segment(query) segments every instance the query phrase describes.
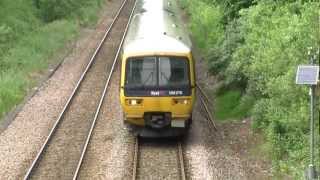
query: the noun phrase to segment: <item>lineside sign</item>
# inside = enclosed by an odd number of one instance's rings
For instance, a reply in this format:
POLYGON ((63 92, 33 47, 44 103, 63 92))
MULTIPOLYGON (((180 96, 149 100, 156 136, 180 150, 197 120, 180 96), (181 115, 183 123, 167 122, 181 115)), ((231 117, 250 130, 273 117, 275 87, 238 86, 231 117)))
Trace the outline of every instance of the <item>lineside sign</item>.
POLYGON ((317 85, 318 80, 319 76, 319 66, 313 65, 299 65, 297 70, 296 79, 296 84, 307 85, 317 85))

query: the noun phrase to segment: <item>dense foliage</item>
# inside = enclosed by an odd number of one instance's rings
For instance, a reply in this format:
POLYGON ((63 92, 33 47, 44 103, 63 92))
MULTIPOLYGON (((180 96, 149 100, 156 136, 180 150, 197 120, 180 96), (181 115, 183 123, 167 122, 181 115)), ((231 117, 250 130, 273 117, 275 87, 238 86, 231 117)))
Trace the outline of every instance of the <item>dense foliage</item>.
POLYGON ((58 50, 63 48, 68 40, 74 37, 77 33, 79 25, 83 25, 95 22, 95 18, 98 10, 103 0, 93 0, 89 1, 83 0, 17 0, 13 1, 9 0, 1 0, 0 3, 0 90, 0 118, 14 106, 20 102, 25 95, 26 91, 34 85, 34 78, 36 74, 47 68, 51 56, 58 50))
POLYGON ((295 0, 279 1, 227 0, 219 1, 211 0, 181 0, 182 5, 190 14, 191 20, 190 24, 193 35, 210 67, 210 71, 219 77, 228 86, 236 86, 244 89, 246 93, 245 97, 249 96, 255 99, 255 105, 251 112, 254 128, 262 130, 266 136, 268 148, 272 156, 275 172, 289 173, 296 177, 301 177, 307 164, 308 156, 308 122, 309 118, 308 93, 307 87, 296 86, 294 81, 297 65, 308 63, 308 47, 318 48, 320 44, 319 10, 320 5, 318 1, 303 1, 295 0))
POLYGON ((34 7, 35 6, 38 10, 39 16, 46 22, 50 22, 59 19, 72 17, 77 16, 82 18, 82 20, 87 20, 84 18, 91 18, 95 16, 97 12, 90 10, 92 9, 88 9, 88 7, 95 7, 100 5, 102 1, 100 0, 95 0, 91 1, 85 0, 33 0, 34 7))

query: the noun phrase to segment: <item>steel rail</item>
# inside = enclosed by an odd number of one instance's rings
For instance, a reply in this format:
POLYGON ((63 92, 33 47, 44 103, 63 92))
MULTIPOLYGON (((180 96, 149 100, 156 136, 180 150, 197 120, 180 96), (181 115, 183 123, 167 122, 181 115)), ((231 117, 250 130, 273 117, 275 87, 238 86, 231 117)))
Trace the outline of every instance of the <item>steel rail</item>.
POLYGON ((208 97, 202 88, 197 82, 196 85, 196 86, 199 90, 201 96, 203 96, 208 103, 209 104, 212 106, 213 106, 213 104, 209 97, 208 97))
POLYGON ((206 119, 208 119, 211 123, 216 131, 217 130, 218 130, 213 118, 210 110, 207 104, 211 105, 212 107, 213 105, 213 104, 210 100, 208 96, 206 95, 204 91, 198 83, 196 83, 196 86, 199 90, 200 94, 197 96, 200 98, 200 102, 206 113, 206 119))
POLYGON ((139 147, 139 137, 136 137, 135 141, 134 152, 133 166, 132 173, 132 180, 136 180, 137 178, 138 161, 139 147))
POLYGON ((180 172, 181 180, 186 180, 186 177, 185 168, 183 154, 182 142, 180 140, 178 143, 178 152, 179 160, 180 168, 180 172))
MULTIPOLYGON (((92 133, 96 124, 101 108, 106 96, 108 87, 116 65, 122 46, 128 30, 129 25, 131 21, 134 10, 135 10, 137 0, 135 3, 129 17, 128 23, 127 24, 123 35, 119 46, 115 57, 106 83, 103 90, 100 101, 98 106, 92 123, 88 134, 86 140, 85 144, 82 150, 81 156, 77 165, 77 168, 74 174, 73 179, 74 180, 76 180, 78 176, 81 166, 83 162, 84 157, 87 151, 87 148, 90 142, 91 136, 92 138, 92 133)), ((128 0, 125 0, 125 4, 127 1, 128 0)))
MULTIPOLYGON (((140 144, 139 146, 140 140, 139 142, 139 137, 136 137, 135 139, 134 152, 133 161, 132 176, 132 180, 136 180, 137 179, 137 175, 139 159, 139 150, 140 144)), ((178 159, 177 157, 179 167, 181 180, 186 180, 186 174, 184 160, 183 153, 182 142, 180 140, 177 142, 178 150, 178 155, 177 153, 178 159)))
POLYGON ((126 1, 126 0, 122 3, 122 4, 112 22, 106 31, 104 35, 94 53, 90 59, 85 69, 72 92, 71 96, 68 98, 67 102, 64 107, 59 116, 55 122, 50 132, 42 146, 40 150, 37 154, 31 165, 28 170, 24 177, 24 180, 25 180, 29 179, 35 166, 36 166, 39 161, 40 158, 46 148, 57 128, 64 116, 66 111, 70 106, 71 102, 77 93, 79 88, 85 77, 88 71, 92 65, 96 57, 110 32, 114 24, 117 20, 119 16, 119 15, 123 8, 126 1))
POLYGON ((208 107, 203 98, 203 97, 200 96, 200 99, 201 103, 205 110, 207 115, 207 118, 211 123, 216 131, 218 130, 218 129, 215 123, 211 113, 208 107))

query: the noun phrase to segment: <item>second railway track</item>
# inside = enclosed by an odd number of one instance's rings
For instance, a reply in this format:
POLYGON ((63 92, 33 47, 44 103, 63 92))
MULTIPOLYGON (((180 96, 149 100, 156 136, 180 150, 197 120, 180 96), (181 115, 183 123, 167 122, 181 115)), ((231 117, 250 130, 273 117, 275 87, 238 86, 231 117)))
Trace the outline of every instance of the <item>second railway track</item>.
POLYGON ((97 116, 107 88, 122 43, 134 5, 134 0, 124 0, 122 5, 115 17, 113 22, 108 29, 91 59, 63 110, 59 116, 54 126, 49 135, 23 179, 70 179, 75 178, 74 174, 79 170, 83 156, 86 151, 82 149, 88 144, 88 132, 92 132, 92 124, 97 116))
POLYGON ((182 142, 181 140, 161 140, 160 142, 154 141, 149 142, 148 139, 145 143, 144 140, 137 137, 135 142, 133 163, 132 180, 143 179, 177 179, 184 180, 186 179, 186 175, 182 142))

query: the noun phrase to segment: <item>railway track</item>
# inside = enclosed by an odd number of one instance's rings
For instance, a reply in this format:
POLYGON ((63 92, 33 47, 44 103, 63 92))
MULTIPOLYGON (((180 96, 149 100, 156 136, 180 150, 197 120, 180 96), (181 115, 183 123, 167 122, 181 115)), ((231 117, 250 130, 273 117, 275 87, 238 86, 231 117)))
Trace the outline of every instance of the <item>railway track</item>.
POLYGON ((111 77, 115 68, 120 51, 135 5, 134 0, 124 0, 113 21, 108 28, 76 85, 72 93, 42 146, 25 175, 24 179, 76 179, 82 163, 93 130, 108 88, 111 77))
POLYGON ((213 103, 211 102, 209 98, 206 94, 201 86, 197 83, 196 86, 199 91, 198 96, 198 97, 200 100, 200 104, 203 109, 204 109, 205 113, 205 117, 210 123, 215 131, 218 131, 218 129, 213 117, 211 113, 211 111, 209 107, 213 107, 213 103))
MULTIPOLYGON (((135 141, 133 158, 132 177, 133 180, 142 179, 177 179, 186 180, 186 174, 184 160, 183 150, 182 145, 182 141, 178 140, 174 142, 163 140, 167 142, 155 141, 146 143, 138 137, 136 137, 135 141)), ((209 122, 212 128, 216 131, 218 131, 217 126, 211 114, 210 106, 213 106, 213 104, 205 93, 203 89, 197 84, 199 101, 202 108, 205 112, 205 117, 209 122)))
POLYGON ((173 142, 165 140, 167 142, 142 142, 143 140, 137 137, 135 141, 134 152, 132 178, 133 180, 142 179, 179 179, 184 180, 186 179, 186 175, 182 145, 182 143, 180 140, 176 140, 173 142))

